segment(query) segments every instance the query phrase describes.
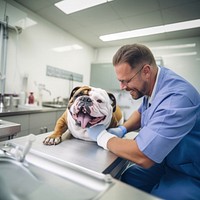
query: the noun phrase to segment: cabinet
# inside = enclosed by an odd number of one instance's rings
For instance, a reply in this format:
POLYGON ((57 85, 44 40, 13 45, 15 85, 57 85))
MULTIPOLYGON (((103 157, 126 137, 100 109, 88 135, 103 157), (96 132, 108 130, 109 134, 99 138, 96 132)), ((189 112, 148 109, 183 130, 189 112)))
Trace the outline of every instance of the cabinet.
POLYGON ((65 110, 54 110, 46 112, 41 112, 28 114, 14 115, 12 116, 0 117, 0 119, 7 121, 13 122, 21 124, 21 132, 18 133, 16 137, 26 136, 27 135, 31 133, 34 134, 40 134, 46 132, 53 131, 57 120, 63 114, 65 110))
POLYGON ((56 112, 47 112, 45 113, 40 113, 30 114, 30 119, 29 129, 29 133, 38 134, 40 134, 46 132, 53 131, 55 125, 56 119, 56 112))
POLYGON ((66 110, 61 110, 63 111, 57 111, 56 114, 56 121, 62 116, 65 111, 66 110))
POLYGON ((119 82, 117 79, 114 69, 113 65, 110 63, 101 64, 103 63, 99 64, 92 64, 91 67, 91 74, 90 85, 94 87, 98 87, 107 90, 119 90, 119 82))
POLYGON ((2 120, 8 121, 16 123, 21 124, 21 132, 18 133, 17 136, 18 137, 24 136, 29 134, 29 114, 24 114, 26 115, 18 115, 14 116, 0 117, 1 121, 2 120))

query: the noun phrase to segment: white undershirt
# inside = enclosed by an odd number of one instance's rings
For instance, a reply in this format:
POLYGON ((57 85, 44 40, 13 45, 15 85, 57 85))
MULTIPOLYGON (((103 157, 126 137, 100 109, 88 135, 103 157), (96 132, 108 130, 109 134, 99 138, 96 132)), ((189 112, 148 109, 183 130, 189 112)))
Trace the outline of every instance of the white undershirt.
POLYGON ((156 80, 153 88, 153 90, 151 96, 147 96, 148 100, 148 105, 151 104, 154 98, 157 85, 158 81, 158 79, 160 72, 160 67, 158 66, 157 65, 158 69, 156 80))

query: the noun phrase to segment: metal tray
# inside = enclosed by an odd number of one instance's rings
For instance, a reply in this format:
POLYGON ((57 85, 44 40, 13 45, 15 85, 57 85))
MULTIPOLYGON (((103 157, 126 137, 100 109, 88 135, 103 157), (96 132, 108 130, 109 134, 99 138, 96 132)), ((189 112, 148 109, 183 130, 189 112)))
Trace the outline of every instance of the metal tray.
POLYGON ((20 162, 4 156, 0 154, 0 185, 1 183, 0 192, 0 199, 8 200, 34 200, 38 199, 47 200, 64 200, 68 199, 72 200, 91 199, 99 199, 104 193, 107 189, 113 185, 112 178, 108 175, 100 174, 70 163, 64 162, 53 157, 45 155, 34 153, 29 153, 26 158, 26 162, 20 162))

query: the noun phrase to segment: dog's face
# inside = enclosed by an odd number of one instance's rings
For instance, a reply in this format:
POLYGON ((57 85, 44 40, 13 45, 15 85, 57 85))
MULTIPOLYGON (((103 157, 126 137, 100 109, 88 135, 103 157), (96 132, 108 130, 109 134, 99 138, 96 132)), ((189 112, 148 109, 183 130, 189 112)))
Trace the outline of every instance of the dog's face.
POLYGON ((104 90, 99 88, 96 88, 85 86, 81 87, 77 87, 71 92, 70 99, 68 106, 69 112, 74 120, 75 120, 77 126, 79 126, 82 128, 86 128, 99 124, 104 124, 106 128, 107 127, 109 126, 111 118, 112 118, 112 114, 115 110, 116 106, 116 101, 114 95, 108 93, 104 90))

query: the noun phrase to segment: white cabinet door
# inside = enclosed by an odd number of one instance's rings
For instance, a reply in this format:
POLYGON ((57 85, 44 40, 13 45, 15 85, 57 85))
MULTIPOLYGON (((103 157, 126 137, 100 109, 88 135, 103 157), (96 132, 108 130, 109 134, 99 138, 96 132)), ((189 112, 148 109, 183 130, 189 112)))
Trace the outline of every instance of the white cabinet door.
POLYGON ((29 132, 33 134, 40 134, 46 132, 53 131, 55 125, 56 119, 56 111, 54 111, 50 112, 40 113, 30 114, 30 123, 29 132))

